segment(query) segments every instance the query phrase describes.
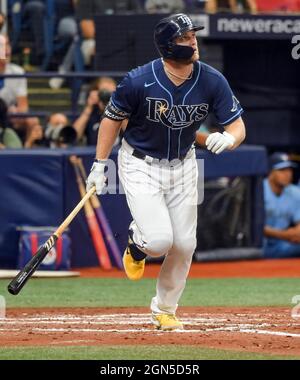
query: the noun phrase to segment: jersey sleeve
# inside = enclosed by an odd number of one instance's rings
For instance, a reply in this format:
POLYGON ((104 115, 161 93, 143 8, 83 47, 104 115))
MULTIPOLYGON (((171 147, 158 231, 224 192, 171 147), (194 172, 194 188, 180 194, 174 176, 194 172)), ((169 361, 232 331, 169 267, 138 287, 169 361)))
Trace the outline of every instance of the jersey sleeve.
POLYGON ((231 124, 234 120, 238 119, 243 112, 243 110, 238 100, 234 95, 227 81, 223 75, 220 75, 215 91, 213 102, 213 112, 217 120, 220 125, 225 126, 231 124))
POLYGON ((110 100, 104 112, 104 117, 108 118, 112 120, 121 121, 125 119, 129 118, 135 107, 137 97, 136 97, 135 93, 130 76, 127 74, 120 84, 117 86, 116 90, 112 95, 110 100))

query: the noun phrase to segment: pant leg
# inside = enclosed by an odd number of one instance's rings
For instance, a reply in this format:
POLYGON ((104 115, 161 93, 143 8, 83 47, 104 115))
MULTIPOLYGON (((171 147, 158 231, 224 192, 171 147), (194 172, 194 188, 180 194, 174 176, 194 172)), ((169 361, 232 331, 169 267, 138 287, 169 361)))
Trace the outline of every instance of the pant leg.
POLYGON ((79 38, 78 33, 78 29, 77 24, 74 18, 70 17, 66 17, 61 19, 58 25, 58 29, 57 34, 60 41, 65 42, 67 51, 60 66, 58 71, 61 73, 65 73, 72 70, 71 69, 74 63, 74 55, 76 43, 76 38, 79 38))
POLYGON ((45 5, 42 1, 34 0, 26 3, 24 7, 24 15, 29 21, 30 28, 33 36, 35 47, 35 55, 40 58, 44 53, 44 41, 45 37, 44 32, 45 5))
POLYGON ((81 46, 81 50, 84 60, 85 65, 90 65, 92 61, 93 55, 94 57, 96 46, 96 42, 94 38, 90 38, 88 39, 83 39, 81 46))
POLYGON ((74 18, 70 16, 71 17, 65 17, 60 20, 58 26, 57 30, 57 34, 59 39, 65 39, 70 42, 78 33, 78 29, 77 24, 74 18))
POLYGON ((119 177, 125 192, 128 205, 134 221, 134 232, 133 239, 135 244, 144 252, 148 255, 154 257, 158 257, 167 253, 173 244, 173 235, 171 222, 164 196, 159 181, 159 168, 150 165, 146 162, 133 156, 121 148, 118 155, 119 173, 119 177))
POLYGON ((198 168, 194 154, 193 157, 185 162, 182 175, 179 168, 174 183, 174 188, 166 197, 173 233, 173 244, 163 262, 157 282, 156 295, 152 300, 151 304, 151 308, 154 313, 175 313, 181 296, 186 284, 186 279, 188 275, 196 245, 197 211, 197 202, 198 192, 197 188, 198 168))
POLYGON ((296 244, 288 242, 289 241, 278 240, 277 244, 273 245, 265 245, 264 250, 264 257, 267 258, 281 258, 296 257, 300 257, 300 244, 296 244))

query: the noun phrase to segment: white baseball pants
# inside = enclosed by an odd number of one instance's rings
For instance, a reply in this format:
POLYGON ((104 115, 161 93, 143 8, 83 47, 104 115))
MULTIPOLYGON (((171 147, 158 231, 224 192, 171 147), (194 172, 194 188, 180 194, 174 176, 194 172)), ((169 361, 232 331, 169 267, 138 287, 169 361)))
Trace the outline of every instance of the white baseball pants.
POLYGON ((118 159, 119 169, 119 177, 123 186, 133 219, 131 226, 134 232, 133 239, 139 248, 151 257, 165 256, 157 282, 156 294, 151 303, 151 310, 155 313, 175 313, 182 293, 185 287, 186 282, 196 244, 197 208, 197 189, 198 169, 194 149, 191 149, 183 161, 177 160, 177 164, 173 166, 167 161, 160 161, 147 156, 145 160, 132 156, 133 148, 123 139, 122 146, 119 151, 118 159))

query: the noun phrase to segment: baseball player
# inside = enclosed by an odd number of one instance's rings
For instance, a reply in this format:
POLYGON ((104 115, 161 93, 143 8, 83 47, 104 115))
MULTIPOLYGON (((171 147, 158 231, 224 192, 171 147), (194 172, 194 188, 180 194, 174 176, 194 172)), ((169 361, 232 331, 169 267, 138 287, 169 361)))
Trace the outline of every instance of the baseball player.
POLYGON ((204 27, 195 25, 186 14, 177 14, 162 19, 156 26, 154 32, 154 41, 161 57, 131 71, 125 77, 112 95, 99 129, 96 158, 87 181, 87 191, 95 184, 97 194, 101 193, 105 184, 104 168, 115 140, 119 133, 122 121, 128 118, 128 123, 118 156, 119 174, 133 219, 129 227, 129 241, 123 257, 124 268, 129 280, 139 280, 143 275, 146 257, 164 257, 157 283, 156 293, 151 302, 152 322, 158 329, 165 330, 183 329, 183 325, 175 315, 179 300, 184 289, 196 244, 197 206, 197 178, 198 172, 195 155, 194 144, 196 132, 209 113, 213 112, 224 131, 211 133, 205 141, 208 150, 217 155, 227 149, 235 149, 245 139, 245 128, 241 116, 243 111, 240 104, 232 92, 227 81, 221 73, 200 61, 196 37, 196 32, 204 27))

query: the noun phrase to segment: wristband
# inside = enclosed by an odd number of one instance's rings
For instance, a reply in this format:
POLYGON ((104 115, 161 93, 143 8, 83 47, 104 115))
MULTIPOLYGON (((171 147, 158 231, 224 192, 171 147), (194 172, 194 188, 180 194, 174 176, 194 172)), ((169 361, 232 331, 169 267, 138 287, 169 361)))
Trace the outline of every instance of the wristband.
POLYGON ((106 164, 107 162, 107 160, 103 159, 96 159, 95 157, 94 162, 99 163, 106 164))

